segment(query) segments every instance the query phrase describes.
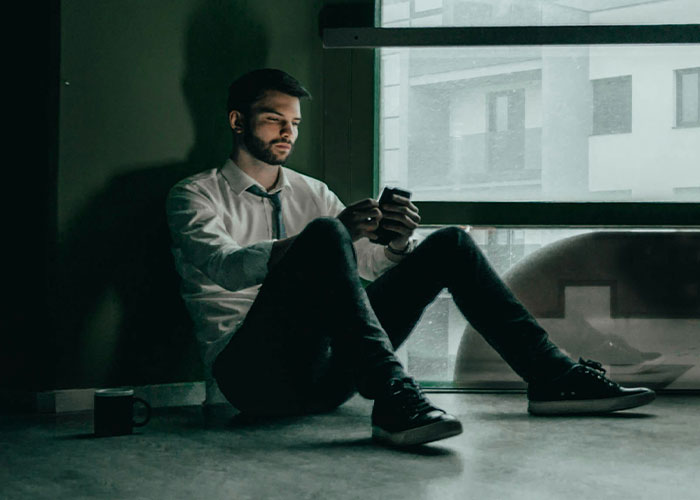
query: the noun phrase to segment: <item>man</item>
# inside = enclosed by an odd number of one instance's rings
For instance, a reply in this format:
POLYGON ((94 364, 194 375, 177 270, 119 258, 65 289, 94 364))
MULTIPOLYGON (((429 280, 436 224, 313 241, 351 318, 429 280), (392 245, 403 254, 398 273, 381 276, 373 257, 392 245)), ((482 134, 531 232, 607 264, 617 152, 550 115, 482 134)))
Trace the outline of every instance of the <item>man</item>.
POLYGON ((177 269, 182 277, 182 293, 197 330, 208 379, 208 403, 219 390, 235 408, 253 415, 283 415, 322 412, 338 407, 356 392, 373 400, 372 437, 394 445, 416 445, 460 434, 463 426, 457 419, 432 404, 396 358, 395 350, 407 338, 425 308, 443 288, 448 288, 461 312, 528 384, 529 411, 536 414, 608 412, 649 403, 655 394, 646 388, 624 389, 604 377, 600 364, 582 360, 576 364, 548 340, 548 335, 503 284, 469 236, 459 228, 439 229, 417 246, 412 236, 420 221, 418 210, 409 200, 398 195, 382 206, 370 198, 345 207, 324 183, 283 167, 293 150, 301 121, 300 99, 311 96, 293 77, 279 70, 265 69, 249 73, 230 84, 228 109, 234 144, 231 156, 221 168, 201 172, 176 184, 169 195, 167 208, 177 269), (373 244, 379 224, 396 235, 387 245, 373 244), (363 289, 359 276, 372 281, 363 289))

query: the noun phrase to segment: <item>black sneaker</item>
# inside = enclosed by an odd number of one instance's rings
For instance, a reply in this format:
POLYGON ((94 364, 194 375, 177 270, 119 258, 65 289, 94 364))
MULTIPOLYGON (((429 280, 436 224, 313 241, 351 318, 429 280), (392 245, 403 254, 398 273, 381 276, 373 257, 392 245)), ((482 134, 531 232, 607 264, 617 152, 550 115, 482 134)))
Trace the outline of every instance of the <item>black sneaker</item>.
POLYGON ((600 363, 580 358, 579 363, 574 366, 564 375, 548 383, 532 384, 528 385, 529 413, 537 415, 583 414, 604 413, 638 407, 649 403, 655 399, 655 392, 649 389, 641 387, 635 388, 625 388, 605 377, 605 371, 600 363))
POLYGON ((425 396, 415 381, 411 377, 401 379, 395 378, 390 380, 382 397, 376 399, 374 405, 372 413, 372 437, 376 440, 396 446, 411 446, 430 442, 461 434, 462 430, 461 422, 451 415, 433 405, 425 396))

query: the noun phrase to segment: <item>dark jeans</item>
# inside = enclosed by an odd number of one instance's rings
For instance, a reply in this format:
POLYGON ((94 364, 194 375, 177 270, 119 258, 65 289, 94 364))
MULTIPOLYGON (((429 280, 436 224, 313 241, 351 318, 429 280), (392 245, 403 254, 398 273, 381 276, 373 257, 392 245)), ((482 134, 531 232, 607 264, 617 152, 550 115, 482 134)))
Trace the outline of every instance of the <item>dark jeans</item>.
POLYGON ((359 279, 353 245, 347 230, 337 219, 323 218, 312 221, 298 237, 280 262, 270 270, 246 319, 214 363, 214 375, 223 393, 237 409, 254 414, 298 414, 324 411, 337 407, 358 391, 371 400, 390 377, 406 375, 394 352, 407 338, 425 309, 445 287, 449 290, 461 312, 521 377, 528 382, 557 377, 573 365, 573 361, 548 340, 547 334, 500 280, 470 236, 459 228, 448 227, 434 232, 402 261, 364 289, 359 279))

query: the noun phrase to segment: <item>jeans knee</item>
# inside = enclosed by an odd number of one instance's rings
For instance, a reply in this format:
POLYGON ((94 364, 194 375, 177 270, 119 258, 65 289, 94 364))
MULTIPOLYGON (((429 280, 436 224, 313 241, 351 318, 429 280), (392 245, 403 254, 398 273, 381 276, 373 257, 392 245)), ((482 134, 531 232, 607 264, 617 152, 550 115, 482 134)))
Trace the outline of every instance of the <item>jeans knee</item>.
POLYGON ((464 229, 454 226, 439 229, 428 236, 415 252, 421 251, 423 258, 430 263, 430 267, 437 279, 442 280, 444 286, 449 287, 457 276, 465 276, 463 271, 473 269, 472 264, 480 259, 480 250, 470 235, 464 229))
POLYGON ((321 217, 313 220, 305 228, 304 233, 314 238, 319 244, 352 243, 347 229, 339 219, 331 217, 321 217))
POLYGON ((451 251, 461 249, 472 249, 476 247, 476 244, 469 234, 458 226, 450 226, 448 227, 442 228, 434 232, 426 238, 426 242, 431 241, 442 255, 451 253, 451 251))
POLYGON ((322 217, 313 220, 308 224, 301 235, 304 242, 303 245, 309 255, 309 258, 315 258, 317 264, 322 267, 330 261, 335 261, 339 258, 343 260, 354 260, 354 249, 350 235, 346 227, 336 218, 326 217, 322 217))

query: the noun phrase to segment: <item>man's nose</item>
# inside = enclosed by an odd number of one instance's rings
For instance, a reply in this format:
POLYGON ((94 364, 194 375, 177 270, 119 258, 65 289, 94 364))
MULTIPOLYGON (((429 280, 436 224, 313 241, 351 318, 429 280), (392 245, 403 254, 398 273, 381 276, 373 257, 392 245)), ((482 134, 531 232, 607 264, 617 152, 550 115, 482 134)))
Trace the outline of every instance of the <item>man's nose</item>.
POLYGON ((292 123, 290 122, 285 122, 282 127, 281 131, 281 135, 284 137, 293 137, 294 132, 292 123))

